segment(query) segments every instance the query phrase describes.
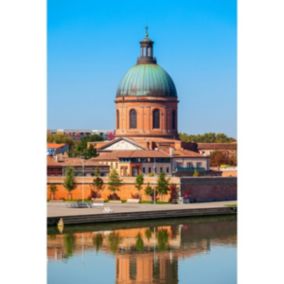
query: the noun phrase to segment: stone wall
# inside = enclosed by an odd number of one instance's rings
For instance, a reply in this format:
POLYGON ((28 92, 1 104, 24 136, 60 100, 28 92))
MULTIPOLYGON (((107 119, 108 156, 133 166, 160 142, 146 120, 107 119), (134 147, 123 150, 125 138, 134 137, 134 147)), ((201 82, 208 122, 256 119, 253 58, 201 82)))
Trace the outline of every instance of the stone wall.
POLYGON ((180 182, 181 186, 181 193, 184 198, 188 198, 193 202, 205 202, 214 201, 237 200, 237 177, 188 177, 186 178, 181 178, 180 182))

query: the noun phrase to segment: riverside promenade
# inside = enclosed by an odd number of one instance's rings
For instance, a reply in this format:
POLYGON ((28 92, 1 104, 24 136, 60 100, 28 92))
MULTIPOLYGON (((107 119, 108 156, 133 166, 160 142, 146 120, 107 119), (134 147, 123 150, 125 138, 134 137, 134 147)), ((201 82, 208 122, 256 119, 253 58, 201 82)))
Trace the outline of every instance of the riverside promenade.
POLYGON ((60 218, 62 218, 65 225, 72 225, 97 223, 142 220, 172 218, 184 217, 224 215, 236 214, 236 208, 230 205, 237 203, 234 201, 225 201, 221 202, 196 203, 188 204, 132 204, 128 203, 116 204, 106 203, 102 206, 91 208, 71 208, 67 206, 67 203, 61 202, 49 202, 47 208, 47 223, 49 226, 57 224, 60 218))

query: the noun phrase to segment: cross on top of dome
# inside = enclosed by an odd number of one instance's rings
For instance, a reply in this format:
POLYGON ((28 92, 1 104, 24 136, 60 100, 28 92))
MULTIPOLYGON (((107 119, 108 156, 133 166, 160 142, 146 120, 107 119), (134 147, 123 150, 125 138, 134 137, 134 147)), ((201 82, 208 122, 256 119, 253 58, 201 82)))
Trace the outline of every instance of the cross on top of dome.
POLYGON ((145 26, 145 37, 148 38, 149 36, 148 30, 148 26, 145 26))

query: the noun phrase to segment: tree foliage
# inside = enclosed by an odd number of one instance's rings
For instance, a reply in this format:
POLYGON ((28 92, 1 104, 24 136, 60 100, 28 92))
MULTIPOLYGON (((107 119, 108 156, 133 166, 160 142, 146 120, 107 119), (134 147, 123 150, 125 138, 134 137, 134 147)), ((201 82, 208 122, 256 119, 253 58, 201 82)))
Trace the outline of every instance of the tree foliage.
POLYGON ((64 182, 64 186, 68 192, 69 197, 67 198, 71 199, 72 197, 71 193, 74 188, 75 188, 74 177, 74 169, 72 167, 68 167, 70 168, 67 168, 64 182))
POLYGON ((163 172, 159 174, 159 176, 156 188, 158 193, 161 195, 163 195, 167 194, 167 193, 169 189, 169 181, 166 177, 165 172, 164 174, 163 172))
POLYGON ((147 185, 145 189, 145 194, 149 196, 152 196, 153 194, 153 189, 148 182, 147 185))
POLYGON ((57 191, 58 190, 56 184, 50 184, 50 190, 52 197, 52 199, 55 199, 55 194, 57 191))
POLYGON ((194 135, 190 135, 185 133, 179 133, 179 137, 183 142, 187 142, 206 143, 229 143, 234 142, 237 140, 235 138, 229 137, 226 134, 222 133, 216 133, 208 132, 210 133, 198 134, 194 135))
POLYGON ((69 148, 69 156, 71 157, 75 157, 84 156, 85 159, 88 159, 97 155, 96 149, 91 144, 89 148, 88 146, 88 142, 102 141, 103 139, 102 135, 94 134, 84 137, 82 137, 78 142, 68 135, 63 133, 59 133, 53 134, 49 133, 47 136, 47 142, 50 143, 61 143, 68 144, 69 148))
POLYGON ((93 183, 97 190, 101 190, 103 188, 104 182, 102 178, 101 179, 99 171, 97 168, 95 175, 95 179, 94 177, 93 183))
POLYGON ((119 187, 122 183, 122 181, 119 176, 118 172, 114 169, 112 169, 109 175, 109 180, 108 184, 109 188, 110 191, 114 192, 120 189, 119 188, 119 187))
POLYGON ((215 151, 210 154, 210 162, 211 166, 215 167, 219 167, 222 165, 229 165, 236 166, 237 162, 236 158, 236 154, 230 154, 226 152, 220 151, 215 151))
POLYGON ((137 175, 136 179, 136 183, 135 186, 139 192, 141 190, 144 183, 144 178, 142 174, 138 174, 140 175, 137 175))
POLYGON ((167 230, 163 229, 162 229, 160 230, 159 230, 157 234, 158 248, 159 251, 163 251, 168 249, 169 243, 168 245, 169 239, 169 235, 167 230))

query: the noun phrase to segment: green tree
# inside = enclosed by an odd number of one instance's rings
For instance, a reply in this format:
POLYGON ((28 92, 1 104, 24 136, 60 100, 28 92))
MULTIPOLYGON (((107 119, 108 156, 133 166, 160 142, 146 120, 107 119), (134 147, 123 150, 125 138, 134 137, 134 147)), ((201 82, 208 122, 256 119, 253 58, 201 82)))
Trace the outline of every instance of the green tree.
MULTIPOLYGON (((99 170, 97 169, 96 168, 95 177, 93 180, 93 184, 97 191, 97 193, 101 190, 103 189, 104 183, 103 179, 100 176, 99 170)), ((96 195, 96 197, 100 197, 98 196, 96 195)))
POLYGON ((189 135, 185 133, 179 133, 179 137, 183 142, 187 142, 206 143, 229 143, 234 142, 237 140, 235 138, 229 137, 223 133, 214 133, 210 132, 208 133, 192 135, 189 135))
POLYGON ((161 172, 163 173, 160 173, 157 184, 156 188, 158 193, 162 196, 168 193, 169 187, 169 179, 166 179, 166 177, 165 173, 161 172))
POLYGON ((64 186, 68 192, 68 199, 72 199, 72 193, 71 195, 72 189, 73 191, 75 187, 74 178, 74 169, 72 167, 68 167, 70 168, 67 168, 64 182, 64 186))
POLYGON ((57 188, 56 184, 50 184, 51 199, 54 200, 55 199, 55 195, 58 189, 57 188))
POLYGON ((147 185, 145 189, 144 190, 146 195, 150 196, 152 201, 153 201, 153 198, 154 190, 150 185, 148 182, 147 185))
POLYGON ((101 190, 103 188, 104 182, 102 178, 101 179, 100 174, 97 168, 95 175, 95 179, 94 177, 93 183, 97 190, 101 190))
MULTIPOLYGON (((139 192, 140 192, 144 183, 144 178, 142 174, 138 174, 140 175, 137 175, 136 180, 136 182, 135 186, 138 191, 139 192)), ((140 196, 140 193, 139 194, 140 196)))
POLYGON ((78 141, 74 142, 74 145, 71 152, 70 151, 70 156, 75 157, 77 157, 84 156, 86 160, 87 159, 97 156, 97 153, 95 148, 91 143, 90 145, 87 143, 91 142, 102 141, 103 139, 100 135, 94 134, 82 138, 78 141))
POLYGON ((114 192, 118 190, 119 190, 119 186, 121 186, 122 182, 122 181, 119 176, 118 172, 114 169, 112 169, 109 175, 109 179, 108 186, 110 191, 114 192))
POLYGON ((82 150, 82 153, 85 159, 89 159, 93 157, 96 157, 97 156, 97 152, 93 145, 91 145, 87 148, 82 150))

